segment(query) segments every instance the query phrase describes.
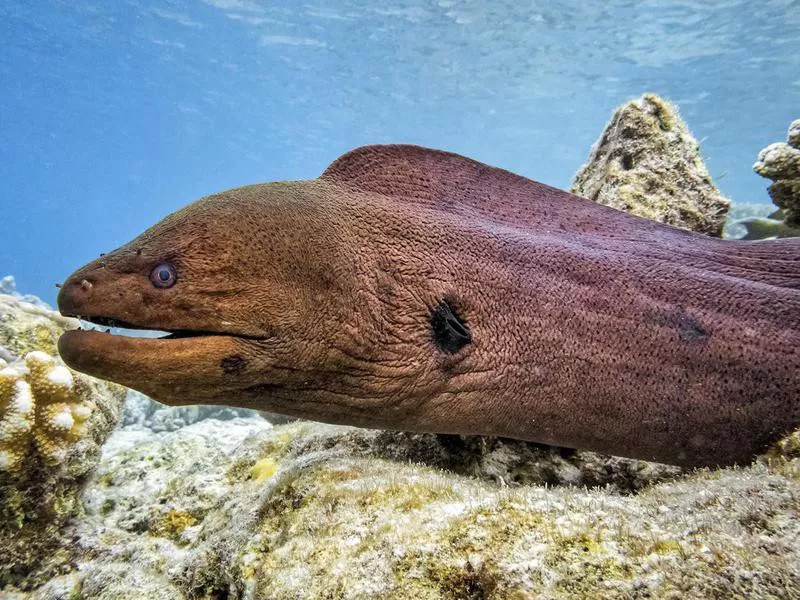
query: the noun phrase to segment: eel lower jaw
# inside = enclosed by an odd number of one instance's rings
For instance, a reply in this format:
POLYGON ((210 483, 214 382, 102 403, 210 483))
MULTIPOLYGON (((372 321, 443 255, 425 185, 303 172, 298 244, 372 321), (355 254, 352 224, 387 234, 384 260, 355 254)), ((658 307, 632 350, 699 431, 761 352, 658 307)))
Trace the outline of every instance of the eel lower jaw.
POLYGON ((58 342, 59 353, 68 366, 78 371, 135 389, 167 404, 194 404, 212 401, 214 395, 232 379, 225 370, 225 361, 241 355, 254 340, 233 335, 197 333, 189 336, 160 338, 129 337, 92 330, 74 330, 63 333, 58 342))

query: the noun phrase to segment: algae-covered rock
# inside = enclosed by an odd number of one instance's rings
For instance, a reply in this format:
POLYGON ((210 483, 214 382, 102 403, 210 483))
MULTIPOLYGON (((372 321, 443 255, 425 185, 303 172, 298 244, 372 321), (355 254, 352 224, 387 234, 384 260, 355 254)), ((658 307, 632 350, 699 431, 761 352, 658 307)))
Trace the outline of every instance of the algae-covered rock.
POLYGON ((730 203, 715 187, 701 157, 698 143, 672 104, 654 94, 646 94, 639 99, 626 103, 616 110, 599 139, 593 146, 586 164, 580 168, 572 184, 572 192, 594 201, 674 226, 718 237, 721 235, 730 203))
MULTIPOLYGON (((533 475, 530 484, 514 484, 511 477, 499 478, 465 455, 497 452, 462 447, 476 442, 465 438, 460 449, 453 439, 366 430, 301 422, 274 427, 259 418, 226 421, 206 420, 169 433, 154 434, 138 429, 118 429, 104 448, 104 458, 83 496, 87 514, 69 528, 83 560, 79 567, 34 592, 36 598, 48 588, 69 589, 74 596, 87 599, 139 597, 182 598, 320 599, 325 598, 650 598, 787 597, 800 585, 800 550, 795 541, 800 532, 800 473, 795 452, 776 446, 772 455, 747 468, 662 473, 649 477, 628 469, 639 484, 615 485, 587 488, 575 477, 552 478, 547 486, 533 475)), ((561 456, 555 463, 562 472, 575 456, 561 456)))
POLYGON ((230 475, 252 480, 220 512, 209 512, 198 538, 205 543, 188 551, 183 585, 206 591, 224 589, 234 597, 277 598, 400 598, 629 597, 635 593, 656 598, 693 593, 695 597, 780 594, 800 582, 800 551, 790 546, 800 527, 794 516, 800 484, 782 461, 780 470, 759 464, 747 469, 664 477, 665 482, 646 485, 636 494, 622 496, 609 488, 589 490, 571 485, 506 486, 419 464, 419 455, 391 461, 379 457, 406 444, 400 440, 388 442, 391 432, 364 436, 361 430, 301 424, 277 428, 259 440, 253 438, 230 475), (275 463, 274 473, 260 486, 252 468, 267 457, 275 463), (240 523, 238 531, 227 524, 240 523))
POLYGON ((773 143, 760 151, 757 162, 752 166, 758 174, 773 181, 768 190, 774 204, 784 211, 785 223, 788 227, 800 228, 800 118, 790 124, 786 143, 773 143))
POLYGON ((43 351, 51 355, 57 354, 57 341, 64 329, 75 329, 78 325, 78 320, 62 317, 59 313, 38 304, 31 303, 17 295, 0 294, 0 347, 4 348, 6 352, 3 356, 5 360, 9 361, 35 350, 43 351))
POLYGON ((10 296, 0 296, 0 337, 12 361, 0 358, 0 587, 10 584, 29 586, 39 583, 56 571, 39 572, 39 565, 47 558, 65 559, 70 553, 69 545, 61 544, 63 528, 69 519, 80 512, 80 497, 83 485, 99 461, 100 447, 116 425, 121 414, 124 391, 118 386, 101 382, 69 370, 53 353, 55 340, 70 322, 47 309, 10 296))

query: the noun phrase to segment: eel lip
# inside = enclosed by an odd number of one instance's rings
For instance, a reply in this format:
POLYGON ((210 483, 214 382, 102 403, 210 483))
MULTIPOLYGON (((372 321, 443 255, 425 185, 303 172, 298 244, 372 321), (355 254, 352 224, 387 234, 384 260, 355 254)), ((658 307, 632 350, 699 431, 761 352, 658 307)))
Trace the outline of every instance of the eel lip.
POLYGON ((188 391, 213 383, 222 373, 220 363, 221 359, 241 352, 241 341, 237 337, 220 334, 212 335, 200 335, 177 339, 130 337, 113 335, 104 332, 89 330, 72 330, 62 334, 58 343, 59 354, 68 366, 89 375, 108 380, 139 390, 157 399, 168 402, 175 399, 186 399, 188 391))

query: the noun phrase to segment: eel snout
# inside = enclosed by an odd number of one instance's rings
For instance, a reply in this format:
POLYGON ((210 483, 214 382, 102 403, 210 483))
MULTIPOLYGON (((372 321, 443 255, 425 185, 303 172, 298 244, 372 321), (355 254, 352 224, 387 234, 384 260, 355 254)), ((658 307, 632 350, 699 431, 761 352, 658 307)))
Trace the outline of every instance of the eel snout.
POLYGON ((61 287, 58 297, 58 307, 61 313, 108 329, 104 331, 81 329, 64 332, 59 341, 59 352, 66 364, 76 370, 139 390, 161 401, 173 404, 197 403, 202 400, 203 381, 212 390, 224 374, 230 380, 229 369, 225 370, 225 357, 242 355, 248 344, 257 343, 254 338, 232 332, 198 330, 169 315, 152 317, 145 309, 147 303, 142 294, 136 295, 136 282, 128 281, 122 291, 118 273, 105 282, 103 269, 90 264, 69 277, 61 287))

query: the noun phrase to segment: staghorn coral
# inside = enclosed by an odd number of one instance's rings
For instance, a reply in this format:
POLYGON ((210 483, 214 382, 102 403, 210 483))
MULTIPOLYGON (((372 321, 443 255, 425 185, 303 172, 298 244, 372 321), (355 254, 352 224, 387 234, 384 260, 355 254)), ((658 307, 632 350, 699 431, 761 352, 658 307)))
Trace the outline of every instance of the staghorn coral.
POLYGON ((701 157, 698 144, 679 115, 675 106, 654 94, 645 94, 639 99, 626 103, 617 109, 598 140, 593 146, 588 159, 575 176, 571 189, 573 193, 603 204, 671 225, 718 237, 721 235, 730 203, 715 187, 701 157))
POLYGON ((790 124, 786 143, 773 143, 760 151, 757 162, 752 166, 756 173, 773 181, 768 190, 774 204, 784 211, 785 225, 794 228, 800 228, 800 118, 790 124))

